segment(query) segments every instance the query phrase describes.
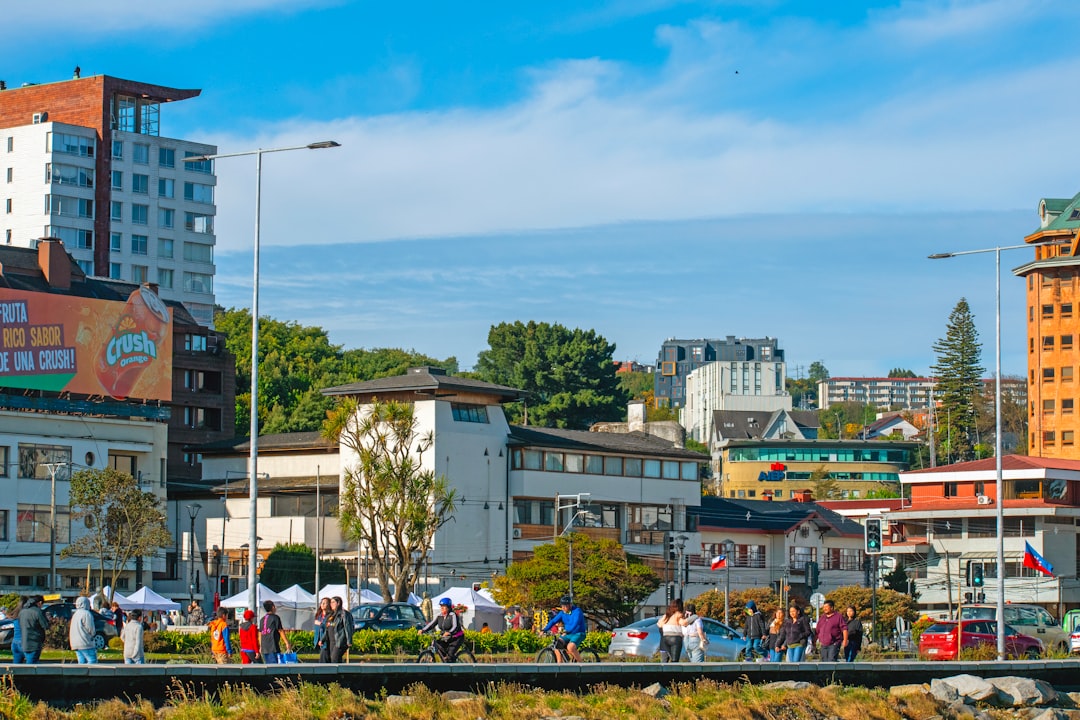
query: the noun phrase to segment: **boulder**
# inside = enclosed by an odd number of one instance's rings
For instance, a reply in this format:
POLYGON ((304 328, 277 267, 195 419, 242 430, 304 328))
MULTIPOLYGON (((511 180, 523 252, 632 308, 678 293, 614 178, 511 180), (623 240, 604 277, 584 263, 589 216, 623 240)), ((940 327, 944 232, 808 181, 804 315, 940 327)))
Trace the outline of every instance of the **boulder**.
POLYGON ((994 685, 979 677, 968 674, 963 674, 944 678, 942 681, 955 689, 960 697, 968 704, 991 699, 996 695, 997 690, 994 685))
POLYGON ((659 683, 654 683, 642 689, 641 692, 653 698, 659 699, 669 694, 669 691, 659 683))
POLYGON ((475 693, 464 691, 446 691, 441 694, 443 699, 449 702, 456 700, 470 700, 478 697, 475 693))
POLYGON ((1014 676, 1008 676, 989 679, 989 683, 995 687, 996 691, 995 703, 1002 706, 1009 707, 1042 706, 1052 702, 1056 699, 1057 694, 1053 687, 1044 681, 1014 676))
POLYGON ((802 690, 809 689, 813 685, 811 683, 804 681, 779 681, 767 683, 761 686, 763 689, 774 690, 778 689, 797 690, 802 690))
POLYGON ((940 679, 935 678, 931 680, 930 691, 931 695, 940 702, 946 705, 949 705, 959 700, 960 696, 955 687, 940 679))

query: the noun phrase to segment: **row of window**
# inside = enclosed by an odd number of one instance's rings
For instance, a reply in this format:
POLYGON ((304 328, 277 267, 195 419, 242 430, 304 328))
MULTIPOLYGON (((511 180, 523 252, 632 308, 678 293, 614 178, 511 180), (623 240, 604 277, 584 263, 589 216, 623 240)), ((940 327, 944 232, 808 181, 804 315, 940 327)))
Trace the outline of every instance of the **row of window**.
MULTIPOLYGON (((213 263, 213 246, 205 243, 197 242, 185 242, 182 244, 183 250, 183 260, 191 262, 213 263)), ((130 242, 131 254, 138 255, 149 255, 149 236, 140 234, 132 234, 130 242)), ((156 255, 161 258, 174 258, 175 241, 170 238, 157 238, 156 255)), ((110 232, 110 252, 119 253, 123 252, 123 232, 110 232)))
MULTIPOLYGON (((144 143, 132 142, 131 159, 134 164, 148 165, 150 161, 150 145, 144 143)), ((176 168, 176 152, 175 148, 158 147, 158 166, 162 168, 176 168)), ((194 162, 182 162, 181 166, 193 172, 211 174, 213 170, 212 160, 201 160, 194 162)), ((125 156, 125 142, 121 140, 112 140, 112 159, 121 161, 125 156)), ((185 150, 184 158, 195 157, 201 154, 185 150)))
MULTIPOLYGON (((756 489, 739 489, 737 490, 729 490, 729 498, 756 498, 758 494, 756 489)), ((770 488, 761 492, 762 497, 766 497, 774 499, 782 499, 785 495, 785 491, 780 488, 770 488)), ((861 495, 861 491, 857 489, 841 489, 840 493, 842 499, 858 499, 861 495)), ((791 490, 789 495, 795 498, 797 491, 791 490)))
MULTIPOLYGON (((1052 383, 1056 380, 1060 380, 1060 382, 1073 382, 1075 375, 1074 366, 1063 366, 1059 368, 1051 367, 1046 367, 1042 368, 1041 378, 1043 383, 1052 383)), ((1033 368, 1030 372, 1030 382, 1036 383, 1036 372, 1033 368)))
POLYGON ((545 451, 530 449, 515 449, 511 452, 513 470, 542 470, 552 472, 582 473, 587 474, 631 477, 660 478, 674 480, 699 480, 699 463, 607 455, 588 455, 580 453, 545 451))
MULTIPOLYGON (((1043 350, 1054 350, 1056 346, 1062 350, 1072 350, 1074 345, 1073 342, 1073 335, 1069 334, 1058 337, 1052 336, 1042 336, 1042 346, 1043 350)), ((1035 347, 1035 342, 1034 338, 1029 338, 1029 353, 1034 353, 1035 347)))
MULTIPOLYGON (((631 532, 646 531, 659 531, 655 538, 634 537, 631 541, 646 544, 663 544, 663 531, 673 530, 671 506, 634 505, 627 508, 629 520, 626 524, 631 532)), ((560 527, 564 527, 573 517, 575 527, 622 528, 624 524, 619 504, 593 503, 575 507, 569 510, 564 509, 563 515, 559 520, 560 527)), ((553 500, 515 499, 513 503, 514 524, 555 526, 555 505, 553 500)))
MULTIPOLYGON (((1055 304, 1041 304, 1041 318, 1045 320, 1054 318, 1056 309, 1058 318, 1065 319, 1069 319, 1073 317, 1073 303, 1068 303, 1062 303, 1055 307, 1055 304)), ((1035 306, 1029 306, 1029 322, 1033 322, 1035 318, 1035 306)))
MULTIPOLYGON (((213 294, 213 274, 189 272, 185 271, 182 275, 182 288, 184 292, 196 294, 213 294)), ((151 282, 150 267, 146 265, 136 264, 130 264, 128 278, 131 282, 140 284, 151 282)), ((175 271, 171 268, 157 267, 156 272, 156 284, 162 289, 175 289, 175 271)), ((112 262, 109 265, 109 278, 117 280, 124 280, 124 263, 112 262)), ((85 274, 93 276, 93 264, 89 261, 78 260, 78 264, 85 274)))
MULTIPOLYGON (((928 537, 945 538, 996 538, 996 518, 972 517, 955 517, 929 520, 904 520, 902 524, 904 535, 907 539, 928 537), (965 536, 965 525, 967 531, 965 536)), ((1012 517, 1004 517, 1004 537, 1014 538, 1035 537, 1035 522, 1034 518, 1012 517)))
MULTIPOLYGON (((1060 435, 1060 445, 1064 447, 1069 447, 1074 445, 1075 437, 1074 431, 1070 430, 1064 430, 1059 433, 1053 430, 1043 431, 1043 445, 1054 445, 1058 444, 1058 438, 1060 435)), ((1034 436, 1032 440, 1034 445, 1034 436)))
POLYGON ((728 454, 728 462, 827 462, 831 463, 842 462, 884 462, 898 464, 906 464, 909 459, 909 452, 903 449, 865 448, 825 448, 807 447, 803 448, 771 447, 732 447, 728 454))

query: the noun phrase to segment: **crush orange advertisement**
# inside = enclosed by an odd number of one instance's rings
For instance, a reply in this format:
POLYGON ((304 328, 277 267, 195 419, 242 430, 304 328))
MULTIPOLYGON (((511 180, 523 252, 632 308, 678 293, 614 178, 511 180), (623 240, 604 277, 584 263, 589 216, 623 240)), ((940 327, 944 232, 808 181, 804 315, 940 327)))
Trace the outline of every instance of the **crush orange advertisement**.
POLYGON ((161 299, 147 287, 139 287, 123 302, 0 289, 0 387, 21 388, 125 398, 171 400, 172 320, 170 311, 161 299))

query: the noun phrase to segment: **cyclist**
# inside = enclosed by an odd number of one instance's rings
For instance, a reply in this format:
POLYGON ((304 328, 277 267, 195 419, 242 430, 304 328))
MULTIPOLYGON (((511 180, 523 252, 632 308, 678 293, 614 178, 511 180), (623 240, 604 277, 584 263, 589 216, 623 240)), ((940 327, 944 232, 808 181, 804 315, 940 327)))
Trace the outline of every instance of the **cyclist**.
POLYGON ((439 602, 440 614, 436 616, 419 631, 424 634, 437 627, 441 634, 434 641, 437 649, 442 657, 448 662, 453 662, 456 658, 464 639, 464 631, 459 615, 453 610, 452 601, 448 598, 442 598, 439 602))
MULTIPOLYGON (((573 604, 572 598, 568 595, 560 599, 561 610, 553 616, 542 632, 547 633, 557 624, 561 622, 563 626, 563 632, 559 638, 566 643, 566 650, 574 662, 581 662, 582 658, 577 648, 584 641, 586 634, 586 621, 583 611, 573 604)), ((561 662, 561 654, 556 653, 556 658, 561 662)))

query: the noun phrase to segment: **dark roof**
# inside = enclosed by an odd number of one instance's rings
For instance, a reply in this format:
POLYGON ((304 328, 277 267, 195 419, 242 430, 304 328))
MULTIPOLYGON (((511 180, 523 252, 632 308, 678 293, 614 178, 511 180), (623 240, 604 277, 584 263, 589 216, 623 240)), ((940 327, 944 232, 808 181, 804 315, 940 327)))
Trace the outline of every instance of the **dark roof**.
POLYGON ((819 417, 816 411, 793 410, 787 411, 781 409, 773 411, 731 410, 716 410, 713 414, 713 431, 716 436, 728 439, 760 439, 767 428, 771 427, 779 416, 786 414, 801 431, 808 429, 816 429, 820 427, 819 417))
POLYGON ((707 463, 709 456, 677 446, 667 440, 638 431, 625 433, 596 432, 511 425, 509 446, 535 446, 560 449, 628 454, 643 456, 660 456, 707 463))
POLYGON ((714 528, 734 531, 745 530, 761 530, 775 532, 786 532, 809 519, 815 519, 828 526, 840 535, 858 536, 863 534, 863 528, 860 524, 815 503, 806 503, 791 501, 771 501, 731 499, 706 496, 699 507, 687 507, 687 513, 698 517, 698 528, 714 528))
MULTIPOLYGON (((339 478, 337 474, 326 474, 318 476, 261 477, 257 487, 260 494, 275 494, 306 493, 314 491, 317 485, 322 493, 333 495, 340 493, 339 478)), ((249 494, 247 477, 230 479, 229 483, 225 483, 220 479, 211 479, 211 491, 223 495, 227 493, 229 497, 249 494)))
MULTIPOLYGON (((258 449, 262 452, 308 449, 337 451, 338 443, 326 439, 317 431, 285 433, 263 435, 259 436, 258 449)), ((248 437, 239 437, 205 444, 188 446, 184 450, 217 455, 246 454, 250 453, 250 443, 248 437)))
POLYGON ((461 392, 485 394, 498 398, 500 402, 517 400, 524 397, 524 392, 517 389, 465 377, 447 375, 441 368, 429 367, 411 368, 402 375, 359 382, 322 389, 322 394, 331 396, 372 395, 395 392, 411 391, 419 395, 429 395, 437 398, 441 396, 450 397, 461 392))

